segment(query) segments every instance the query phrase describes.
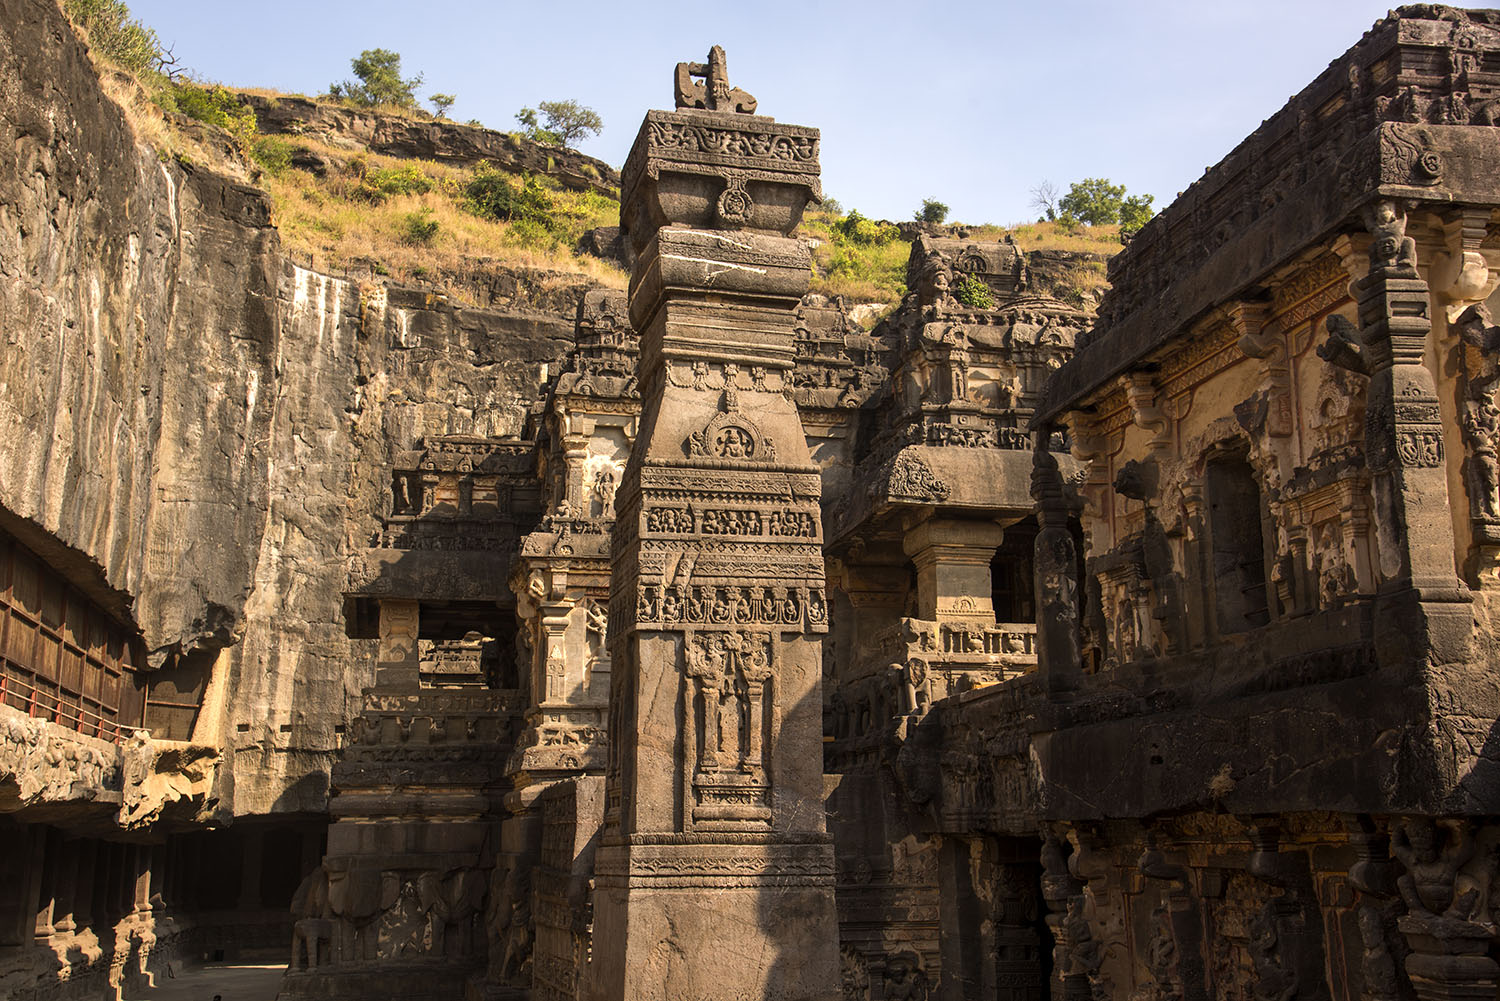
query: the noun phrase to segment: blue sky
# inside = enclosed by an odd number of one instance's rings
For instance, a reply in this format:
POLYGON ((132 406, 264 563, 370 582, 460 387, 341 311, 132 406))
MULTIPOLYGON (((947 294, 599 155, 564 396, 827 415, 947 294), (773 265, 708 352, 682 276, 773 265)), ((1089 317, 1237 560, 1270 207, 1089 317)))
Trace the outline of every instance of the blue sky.
POLYGON ((406 75, 425 74, 421 96, 442 91, 459 97, 449 116, 511 130, 517 109, 547 99, 575 99, 601 113, 606 130, 579 148, 619 167, 646 109, 671 107, 671 73, 677 61, 702 60, 715 42, 726 47, 731 82, 758 97, 760 114, 821 129, 824 190, 848 207, 876 217, 909 218, 926 196, 949 203, 953 220, 1007 224, 1036 217, 1028 191, 1046 179, 1065 191, 1069 182, 1101 175, 1166 203, 1354 43, 1390 6, 1373 0, 1261 0, 1255 3, 1072 0, 888 2, 599 3, 589 0, 478 3, 453 0, 263 1, 251 7, 193 0, 129 0, 131 8, 197 75, 230 84, 315 93, 350 75, 349 60, 366 48, 398 50, 406 75))

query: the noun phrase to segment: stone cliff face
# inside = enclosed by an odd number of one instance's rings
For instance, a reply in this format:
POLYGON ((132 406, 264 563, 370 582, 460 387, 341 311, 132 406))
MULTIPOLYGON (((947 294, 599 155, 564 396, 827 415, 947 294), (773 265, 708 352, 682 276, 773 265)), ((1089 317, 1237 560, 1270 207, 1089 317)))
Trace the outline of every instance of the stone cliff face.
POLYGON ((604 194, 618 194, 619 174, 606 163, 567 148, 544 145, 513 135, 445 120, 419 119, 316 101, 296 95, 273 98, 255 94, 241 94, 241 99, 254 109, 262 132, 313 136, 334 145, 394 156, 463 164, 491 161, 509 171, 547 174, 563 186, 576 190, 594 190, 604 194))
POLYGON ((0 0, 0 417, 0 515, 29 545, 142 630, 154 667, 174 667, 211 681, 193 737, 232 748, 235 813, 323 809, 328 766, 352 696, 368 682, 361 643, 345 637, 342 594, 349 543, 363 544, 387 499, 390 457, 426 433, 517 434, 546 364, 563 355, 572 325, 553 313, 462 309, 419 292, 351 284, 287 264, 262 192, 201 169, 163 160, 136 139, 118 107, 103 94, 85 49, 51 0, 0 0))

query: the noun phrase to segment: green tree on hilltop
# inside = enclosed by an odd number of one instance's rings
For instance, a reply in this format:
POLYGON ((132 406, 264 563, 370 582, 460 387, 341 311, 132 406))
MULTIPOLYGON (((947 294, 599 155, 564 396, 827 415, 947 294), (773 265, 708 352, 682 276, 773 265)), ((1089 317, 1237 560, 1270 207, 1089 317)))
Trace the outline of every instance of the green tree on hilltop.
POLYGON ((1154 214, 1152 207, 1154 195, 1128 196, 1124 185, 1117 185, 1104 178, 1088 178, 1070 185, 1070 191, 1058 201, 1058 218, 1066 223, 1083 223, 1091 226, 1108 225, 1120 225, 1122 233, 1129 234, 1139 230, 1154 214))
POLYGON ((600 133, 603 127, 602 118, 595 111, 573 100, 540 102, 537 108, 523 107, 515 116, 518 122, 525 127, 524 135, 533 142, 570 147, 577 141, 600 133))
POLYGON ((1147 194, 1126 197, 1122 203, 1120 214, 1121 232, 1128 235, 1139 231, 1155 214, 1152 204, 1155 196, 1147 194))
POLYGON ((364 50, 359 56, 351 60, 351 66, 360 83, 349 81, 331 84, 329 90, 333 96, 348 98, 361 105, 368 106, 389 105, 413 110, 418 106, 414 90, 422 84, 423 76, 419 74, 409 80, 401 77, 401 58, 398 53, 383 49, 364 50))
POLYGON ((1123 185, 1116 185, 1103 178, 1089 178, 1071 185, 1069 192, 1060 199, 1058 207, 1063 218, 1075 220, 1091 226, 1117 224, 1126 189, 1123 185))
POLYGON ((921 207, 914 217, 916 221, 932 224, 942 224, 945 220, 949 211, 949 205, 933 198, 924 198, 921 207))

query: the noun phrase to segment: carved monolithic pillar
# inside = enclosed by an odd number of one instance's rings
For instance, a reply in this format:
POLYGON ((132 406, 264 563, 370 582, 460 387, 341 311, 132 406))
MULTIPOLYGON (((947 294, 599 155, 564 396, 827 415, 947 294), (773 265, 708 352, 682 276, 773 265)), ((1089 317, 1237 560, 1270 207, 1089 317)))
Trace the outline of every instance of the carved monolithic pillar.
POLYGON ((1405 213, 1398 204, 1382 200, 1371 209, 1368 221, 1372 236, 1368 274, 1353 283, 1370 373, 1366 419, 1366 453, 1374 476, 1379 564, 1388 588, 1414 588, 1425 601, 1467 598, 1454 569, 1454 540, 1448 498, 1445 445, 1433 375, 1422 362, 1431 323, 1429 287, 1416 271, 1415 242, 1405 235, 1405 213))
POLYGON ((833 998, 840 990, 832 856, 822 808, 821 635, 828 628, 818 479, 794 405, 783 393, 793 366, 793 313, 808 285, 809 253, 791 234, 808 199, 819 197, 818 131, 749 115, 755 100, 726 83, 722 51, 716 47, 708 64, 678 66, 676 112, 649 112, 622 174, 622 226, 637 255, 630 288, 630 319, 641 335, 642 426, 618 491, 609 633, 613 666, 605 831, 598 854, 591 995, 597 1001, 833 998))

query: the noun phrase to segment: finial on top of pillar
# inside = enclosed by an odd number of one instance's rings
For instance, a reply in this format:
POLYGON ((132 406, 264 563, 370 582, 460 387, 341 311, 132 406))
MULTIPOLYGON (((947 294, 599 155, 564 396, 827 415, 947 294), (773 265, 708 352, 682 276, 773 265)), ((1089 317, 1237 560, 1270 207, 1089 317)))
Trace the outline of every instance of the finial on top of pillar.
POLYGON ((721 46, 715 45, 710 51, 707 63, 677 63, 674 77, 675 107, 679 109, 702 109, 712 111, 751 114, 755 113, 757 102, 753 96, 743 90, 729 87, 725 52, 721 46))

